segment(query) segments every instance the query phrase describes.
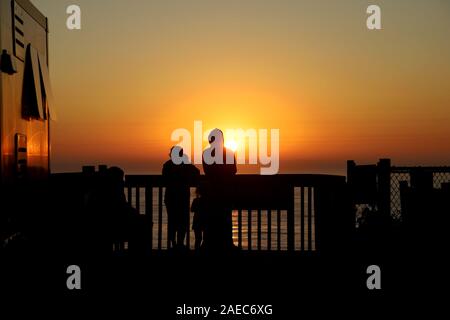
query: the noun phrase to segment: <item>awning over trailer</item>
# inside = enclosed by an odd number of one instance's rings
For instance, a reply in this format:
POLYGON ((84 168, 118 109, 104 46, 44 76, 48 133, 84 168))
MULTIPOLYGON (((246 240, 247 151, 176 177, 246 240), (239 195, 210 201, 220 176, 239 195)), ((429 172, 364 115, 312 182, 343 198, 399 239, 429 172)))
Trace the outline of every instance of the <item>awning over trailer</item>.
POLYGON ((54 109, 53 96, 51 88, 49 73, 45 57, 41 54, 32 46, 28 44, 26 56, 24 75, 23 100, 23 116, 31 118, 46 119, 50 118, 56 121, 56 113, 54 109))
POLYGON ((43 84, 43 91, 47 105, 48 115, 52 120, 57 120, 57 118, 51 85, 50 80, 49 72, 46 59, 45 59, 44 55, 38 53, 41 80, 43 84))

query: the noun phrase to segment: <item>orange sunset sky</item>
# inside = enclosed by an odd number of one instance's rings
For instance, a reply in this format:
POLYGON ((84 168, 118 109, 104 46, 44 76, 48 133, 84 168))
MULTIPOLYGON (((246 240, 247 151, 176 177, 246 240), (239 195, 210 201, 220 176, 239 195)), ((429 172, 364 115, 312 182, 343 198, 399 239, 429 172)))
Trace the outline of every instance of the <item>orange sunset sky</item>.
POLYGON ((50 19, 50 69, 55 99, 58 109, 58 121, 52 124, 52 171, 79 171, 82 165, 103 164, 122 166, 127 173, 158 173, 169 152, 171 132, 178 127, 193 130, 194 120, 202 120, 205 128, 280 128, 280 165, 282 173, 299 172, 345 173, 346 159, 374 163, 378 158, 390 157, 396 165, 449 165, 450 159, 450 2, 441 0, 420 1, 410 0, 385 1, 217 0, 32 0, 34 4, 50 19), (366 9, 369 4, 378 4, 382 11, 382 30, 372 32, 366 28, 366 9), (82 30, 71 31, 66 28, 66 7, 72 4, 80 5, 82 12, 82 30))

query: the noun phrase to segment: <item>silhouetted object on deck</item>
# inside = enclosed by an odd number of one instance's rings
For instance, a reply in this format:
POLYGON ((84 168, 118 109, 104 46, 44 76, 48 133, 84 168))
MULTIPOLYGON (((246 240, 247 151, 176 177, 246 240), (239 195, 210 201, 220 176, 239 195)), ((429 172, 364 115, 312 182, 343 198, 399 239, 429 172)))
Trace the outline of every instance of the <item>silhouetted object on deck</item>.
POLYGON ((168 235, 170 247, 183 246, 185 237, 189 229, 190 205, 190 185, 199 177, 199 171, 194 165, 190 164, 186 155, 184 155, 182 147, 177 146, 173 146, 170 152, 171 159, 164 163, 162 173, 167 185, 164 197, 164 201, 167 211, 168 223, 168 235), (183 161, 179 164, 175 164, 172 158, 173 153, 179 156, 183 161))
POLYGON ((408 252, 412 256, 418 253, 428 254, 438 248, 444 250, 443 244, 448 242, 447 229, 449 219, 447 214, 450 210, 450 194, 443 183, 440 190, 437 185, 448 180, 450 171, 448 167, 405 167, 391 166, 389 159, 380 159, 377 165, 356 165, 354 161, 348 161, 348 178, 347 182, 355 213, 361 212, 358 222, 356 246, 363 251, 376 251, 384 253, 389 252, 397 254, 401 252, 408 252))
POLYGON ((434 254, 440 254, 448 249, 449 238, 448 233, 450 206, 450 190, 448 183, 442 183, 441 189, 433 188, 433 178, 431 173, 419 167, 411 171, 411 186, 405 181, 400 182, 401 206, 403 222, 406 232, 406 239, 408 242, 408 247, 415 252, 426 252, 434 254))
POLYGON ((360 239, 358 240, 363 240, 361 244, 364 249, 370 251, 376 250, 377 251, 384 251, 387 249, 392 248, 392 244, 395 240, 393 238, 393 234, 395 223, 390 214, 383 212, 379 212, 375 207, 365 206, 358 215, 357 222, 358 228, 356 229, 360 239))
POLYGON ((228 250, 234 248, 232 234, 232 215, 233 193, 233 179, 237 172, 236 161, 233 153, 224 147, 224 139, 222 131, 218 129, 213 129, 208 138, 211 146, 203 152, 203 167, 207 182, 205 195, 208 211, 204 242, 204 247, 208 250, 228 250), (209 156, 216 157, 217 150, 222 150, 223 161, 217 161, 210 164, 207 158, 209 156), (227 158, 233 160, 233 163, 227 163, 227 158))
POLYGON ((48 183, 44 181, 30 181, 25 179, 13 185, 9 185, 6 189, 2 186, 0 190, 0 202, 1 206, 0 213, 0 261, 2 252, 18 253, 22 254, 28 251, 38 248, 42 243, 46 243, 47 239, 45 230, 47 230, 49 223, 47 219, 48 213, 48 203, 49 199, 48 188, 48 183))
POLYGON ((202 243, 204 233, 206 229, 207 213, 207 205, 206 201, 204 197, 205 189, 202 183, 196 190, 197 197, 192 202, 191 210, 194 214, 193 219, 192 229, 194 230, 195 238, 195 250, 199 250, 202 243))
POLYGON ((392 246, 393 239, 392 234, 394 224, 391 216, 390 201, 391 203, 390 164, 390 159, 381 159, 377 164, 367 165, 358 165, 352 160, 347 161, 347 182, 352 209, 356 219, 356 234, 359 240, 355 242, 362 250, 369 251, 382 251, 392 246))
POLYGON ((124 250, 124 243, 127 242, 129 247, 128 251, 140 251, 144 250, 145 217, 140 215, 136 209, 130 206, 126 199, 124 192, 124 173, 119 167, 112 167, 108 169, 104 168, 99 173, 97 185, 86 195, 87 199, 87 223, 89 227, 88 237, 89 239, 88 243, 89 249, 98 252, 111 252, 114 244, 114 250, 124 250))

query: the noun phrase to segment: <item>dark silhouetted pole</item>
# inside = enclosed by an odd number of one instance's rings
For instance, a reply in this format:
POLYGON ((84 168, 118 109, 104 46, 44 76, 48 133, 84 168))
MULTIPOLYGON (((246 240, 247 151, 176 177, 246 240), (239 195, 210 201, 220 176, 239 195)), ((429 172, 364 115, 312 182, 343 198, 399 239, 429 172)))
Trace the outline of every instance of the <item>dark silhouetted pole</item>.
POLYGON ((391 193, 391 159, 380 159, 378 163, 378 200, 379 212, 390 215, 391 199, 390 197, 391 193))

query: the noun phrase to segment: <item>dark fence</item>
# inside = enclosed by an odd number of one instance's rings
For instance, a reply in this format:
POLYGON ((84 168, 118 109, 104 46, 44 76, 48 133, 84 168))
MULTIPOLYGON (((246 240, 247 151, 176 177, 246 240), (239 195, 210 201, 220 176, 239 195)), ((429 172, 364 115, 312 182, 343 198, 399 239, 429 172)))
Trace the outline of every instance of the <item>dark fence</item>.
MULTIPOLYGON (((280 175, 272 176, 250 175, 237 175, 233 183, 234 204, 233 209, 233 236, 236 245, 246 250, 273 250, 306 251, 326 250, 332 246, 345 246, 343 242, 351 227, 353 218, 348 213, 345 178, 342 176, 318 175, 280 175)), ((147 215, 153 223, 149 230, 152 241, 151 247, 156 250, 163 250, 169 247, 167 236, 167 215, 163 199, 166 185, 162 175, 126 175, 126 193, 128 201, 143 214, 147 215)), ((193 248, 193 232, 189 228, 186 243, 188 248, 193 248)), ((193 183, 191 191, 193 196, 195 187, 193 183)))
POLYGON ((445 166, 443 167, 399 167, 393 166, 391 169, 391 215, 396 218, 400 219, 402 217, 401 206, 401 196, 400 187, 403 181, 408 187, 414 187, 418 185, 424 184, 431 188, 440 189, 444 183, 450 183, 450 167, 445 166))
POLYGON ((450 182, 450 167, 446 166, 436 167, 423 167, 419 166, 413 167, 409 167, 391 166, 391 159, 381 159, 378 164, 372 165, 358 165, 353 161, 348 161, 347 166, 347 171, 348 183, 353 203, 359 205, 361 204, 374 206, 378 211, 389 213, 395 220, 402 220, 401 198, 400 185, 416 188, 440 189, 443 184, 450 182))

